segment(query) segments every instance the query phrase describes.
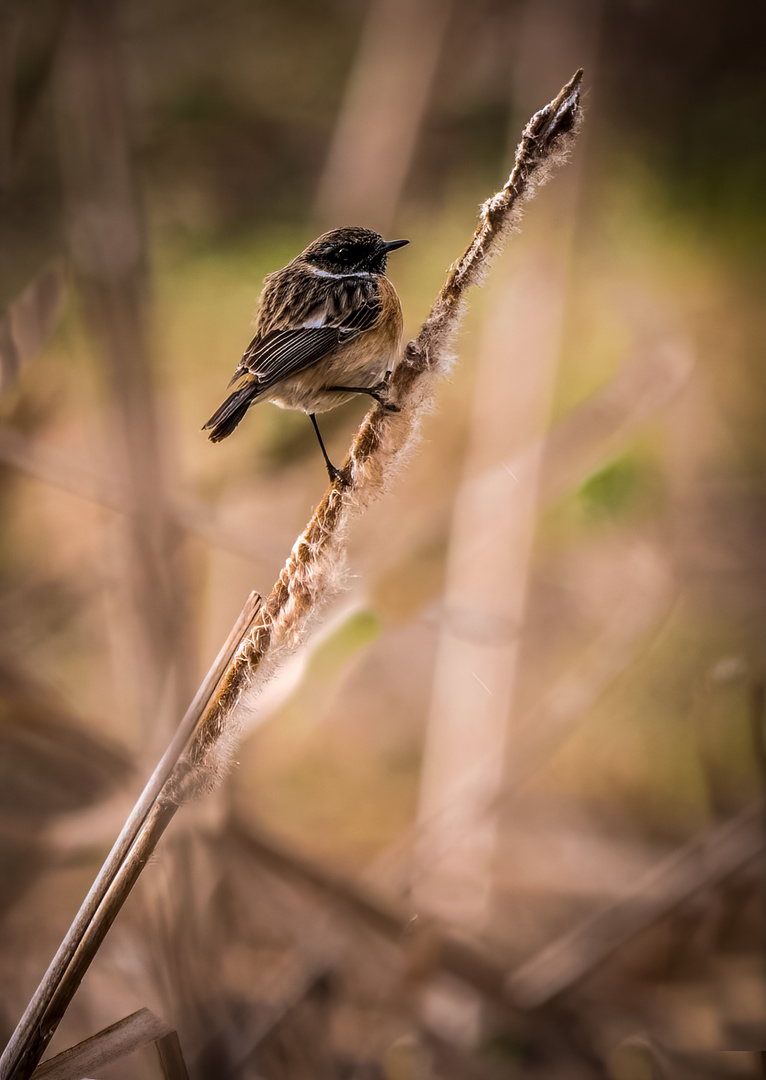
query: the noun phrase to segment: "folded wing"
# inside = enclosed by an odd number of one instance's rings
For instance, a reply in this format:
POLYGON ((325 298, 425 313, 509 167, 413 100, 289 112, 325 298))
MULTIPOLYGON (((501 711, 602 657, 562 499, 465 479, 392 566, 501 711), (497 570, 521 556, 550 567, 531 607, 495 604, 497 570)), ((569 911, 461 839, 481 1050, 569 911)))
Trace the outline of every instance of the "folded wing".
POLYGON ((202 428, 210 431, 210 440, 216 442, 229 435, 242 419, 250 406, 263 394, 284 380, 292 378, 374 326, 380 316, 382 307, 377 286, 369 287, 363 297, 358 286, 334 289, 330 298, 332 302, 308 312, 303 325, 257 333, 246 350, 229 385, 241 384, 226 400, 202 428))
POLYGON ((270 389, 279 382, 295 375, 316 363, 345 343, 353 341, 363 332, 374 326, 381 313, 381 302, 376 287, 362 302, 330 305, 321 312, 314 311, 301 327, 276 329, 265 335, 259 333, 249 345, 235 373, 232 384, 242 377, 254 376, 257 381, 257 393, 270 389))

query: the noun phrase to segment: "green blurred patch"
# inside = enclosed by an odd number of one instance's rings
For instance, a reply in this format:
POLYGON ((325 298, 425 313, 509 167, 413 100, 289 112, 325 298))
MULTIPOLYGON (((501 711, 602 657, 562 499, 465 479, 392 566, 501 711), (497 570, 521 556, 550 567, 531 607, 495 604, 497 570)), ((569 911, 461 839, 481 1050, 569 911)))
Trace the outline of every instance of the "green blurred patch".
POLYGON ((330 682, 335 680, 339 673, 355 654, 378 639, 382 633, 383 628, 381 619, 374 611, 366 610, 355 613, 348 619, 331 635, 314 650, 309 666, 309 675, 330 682))
POLYGON ((481 1046, 481 1054, 495 1064, 502 1066, 519 1066, 524 1063, 526 1055, 526 1049, 515 1034, 505 1031, 497 1031, 485 1039, 481 1046))
POLYGON ((177 121, 188 123, 219 123, 235 118, 240 111, 217 86, 205 83, 191 83, 181 88, 170 103, 169 110, 170 116, 177 121))
POLYGON ((647 470, 631 457, 626 456, 614 460, 588 478, 579 488, 578 495, 585 510, 592 517, 619 516, 629 511, 646 492, 648 485, 647 470))
POLYGON ((664 488, 661 462, 656 459, 656 439, 650 431, 646 437, 623 454, 610 460, 594 471, 578 486, 565 495, 542 515, 539 538, 544 545, 562 550, 574 542, 587 542, 593 530, 603 526, 616 524, 630 528, 648 520, 660 518, 663 512, 664 488))

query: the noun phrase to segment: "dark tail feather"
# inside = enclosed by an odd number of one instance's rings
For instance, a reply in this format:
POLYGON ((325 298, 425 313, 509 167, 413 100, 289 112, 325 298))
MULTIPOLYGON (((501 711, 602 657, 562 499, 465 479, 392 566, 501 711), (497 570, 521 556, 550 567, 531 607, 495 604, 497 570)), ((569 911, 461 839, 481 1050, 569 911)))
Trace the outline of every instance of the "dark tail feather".
POLYGON ((201 429, 210 431, 209 437, 212 442, 218 442, 230 435, 243 418, 255 396, 252 386, 244 386, 230 395, 201 429))

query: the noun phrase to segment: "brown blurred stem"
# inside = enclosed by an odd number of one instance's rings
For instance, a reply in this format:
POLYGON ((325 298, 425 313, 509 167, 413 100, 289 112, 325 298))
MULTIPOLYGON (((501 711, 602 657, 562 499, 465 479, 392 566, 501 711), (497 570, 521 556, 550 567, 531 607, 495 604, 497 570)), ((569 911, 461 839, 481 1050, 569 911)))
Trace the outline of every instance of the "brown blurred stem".
MULTIPOLYGON (((0 463, 82 499, 124 515, 133 514, 135 510, 128 487, 117 477, 105 472, 97 472, 82 459, 73 454, 24 435, 9 427, 0 425, 0 463)), ((262 541, 258 542, 249 530, 233 528, 221 522, 216 508, 193 496, 187 494, 167 497, 165 511, 172 519, 175 528, 248 560, 252 566, 277 554, 274 550, 269 551, 262 541)))
POLYGON ((316 614, 333 589, 338 561, 342 558, 345 527, 351 515, 379 493, 413 438, 436 376, 449 369, 451 345, 462 316, 465 294, 470 286, 481 281, 489 260, 520 220, 521 206, 564 157, 580 117, 579 97, 582 74, 579 70, 552 102, 533 116, 523 133, 507 185, 482 206, 477 230, 463 255, 452 267, 416 340, 409 343, 391 379, 390 394, 401 410, 394 413, 377 404, 362 422, 339 478, 332 483, 303 534, 299 538, 267 601, 255 614, 247 608, 185 717, 182 725, 130 818, 52 964, 0 1060, 0 1080, 27 1080, 43 1053, 94 955, 182 798, 207 787, 221 771, 221 744, 231 747, 235 716, 242 695, 282 652, 298 645, 309 617, 316 614), (193 729, 194 735, 188 751, 181 757, 193 729))
POLYGON ((161 797, 169 779, 179 768, 179 762, 204 711, 208 707, 222 676, 230 665, 242 641, 251 631, 260 603, 259 595, 252 592, 222 649, 189 707, 172 741, 137 802, 0 1060, 0 1077, 16 1080, 30 1076, 56 1029, 89 964, 146 862, 178 807, 161 797))
POLYGON ((184 583, 179 567, 175 527, 167 508, 162 447, 163 420, 158 412, 155 394, 144 221, 134 179, 125 86, 115 24, 118 5, 100 0, 68 0, 54 83, 59 152, 67 216, 67 246, 78 291, 83 299, 86 322, 102 364, 109 411, 109 444, 132 509, 125 528, 125 596, 121 628, 129 643, 120 659, 144 729, 144 742, 153 755, 167 740, 167 732, 158 729, 158 706, 172 670, 177 676, 173 690, 185 697, 192 692, 193 652, 184 583))
POLYGON ((364 28, 337 118, 328 156, 319 184, 316 212, 323 229, 344 221, 373 221, 377 230, 385 234, 393 223, 403 187, 412 162, 452 14, 455 0, 375 0, 367 6, 364 28))
MULTIPOLYGON (((70 1080, 74 1077, 93 1075, 104 1067, 144 1046, 154 1043, 162 1060, 177 1050, 178 1040, 175 1031, 163 1020, 144 1008, 111 1025, 95 1035, 47 1061, 35 1071, 35 1080, 70 1080), (166 1046, 170 1053, 165 1053, 166 1046)), ((179 1063, 181 1067, 173 1073, 164 1067, 164 1076, 169 1077, 189 1079, 181 1058, 179 1063)))
POLYGON ((694 837, 669 855, 643 876, 619 901, 595 913, 551 942, 509 975, 506 988, 511 998, 523 1008, 534 1009, 547 1005, 591 974, 618 950, 671 912, 699 890, 717 884, 763 853, 765 840, 760 825, 764 810, 763 801, 749 805, 736 816, 694 837))

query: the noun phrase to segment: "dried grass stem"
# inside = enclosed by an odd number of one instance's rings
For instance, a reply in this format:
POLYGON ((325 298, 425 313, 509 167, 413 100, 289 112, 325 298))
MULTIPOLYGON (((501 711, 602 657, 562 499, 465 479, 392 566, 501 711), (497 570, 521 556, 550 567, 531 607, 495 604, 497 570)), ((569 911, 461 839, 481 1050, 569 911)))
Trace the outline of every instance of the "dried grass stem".
POLYGON ((582 73, 580 69, 549 104, 534 115, 524 129, 510 176, 504 188, 483 204, 474 236, 461 257, 454 263, 416 339, 408 344, 390 380, 390 400, 400 408, 395 413, 379 405, 370 410, 357 433, 339 478, 329 488, 302 535, 297 540, 289 558, 256 621, 252 634, 244 643, 200 727, 190 753, 197 784, 211 782, 224 766, 229 732, 236 738, 236 725, 231 724, 232 714, 244 690, 272 670, 271 660, 300 642, 308 621, 334 592, 348 519, 380 493, 416 437, 423 413, 429 405, 435 377, 449 369, 452 361, 452 344, 462 317, 467 289, 484 281, 490 259, 501 250, 504 241, 519 225, 523 205, 566 157, 581 117, 580 92, 582 73), (206 782, 205 770, 213 770, 206 782))

